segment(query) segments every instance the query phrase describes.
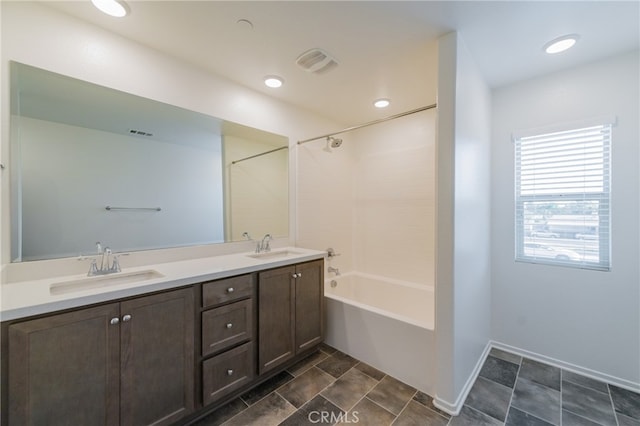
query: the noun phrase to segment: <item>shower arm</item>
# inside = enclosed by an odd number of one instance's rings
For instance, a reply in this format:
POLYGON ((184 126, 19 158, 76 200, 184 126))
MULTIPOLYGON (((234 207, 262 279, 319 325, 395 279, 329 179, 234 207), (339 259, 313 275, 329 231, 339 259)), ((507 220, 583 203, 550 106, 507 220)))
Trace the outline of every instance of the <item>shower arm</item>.
POLYGON ((378 119, 373 121, 358 125, 346 128, 339 131, 299 141, 296 143, 299 145, 305 144, 305 143, 334 136, 340 134, 376 124, 391 120, 427 110, 436 108, 438 104, 434 104, 422 107, 412 110, 397 114, 384 118, 378 119))

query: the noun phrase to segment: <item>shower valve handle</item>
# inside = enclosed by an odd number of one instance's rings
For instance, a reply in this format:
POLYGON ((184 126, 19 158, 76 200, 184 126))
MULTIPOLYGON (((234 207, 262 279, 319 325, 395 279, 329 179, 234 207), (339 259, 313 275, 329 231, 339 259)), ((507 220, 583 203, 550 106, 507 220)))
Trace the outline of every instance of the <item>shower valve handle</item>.
POLYGON ((340 253, 336 253, 334 249, 330 247, 326 249, 326 253, 327 252, 329 258, 336 257, 336 256, 340 256, 340 253))

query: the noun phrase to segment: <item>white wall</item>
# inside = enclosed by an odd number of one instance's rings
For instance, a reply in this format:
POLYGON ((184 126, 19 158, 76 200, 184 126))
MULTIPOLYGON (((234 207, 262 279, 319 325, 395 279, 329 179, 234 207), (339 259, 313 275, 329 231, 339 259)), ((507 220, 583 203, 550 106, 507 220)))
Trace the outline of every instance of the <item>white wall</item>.
MULTIPOLYGON (((9 91, 8 62, 12 60, 159 101, 289 137, 290 143, 326 132, 329 128, 339 128, 344 124, 332 122, 243 87, 101 29, 60 13, 40 4, 29 2, 0 2, 2 23, 1 30, 1 102, 2 118, 0 161, 9 163, 8 97, 9 91)), ((10 252, 9 183, 7 170, 2 173, 2 214, 1 240, 2 265, 7 264, 10 252)), ((66 272, 80 273, 86 267, 79 262, 69 262, 65 264, 66 272)), ((292 187, 290 236, 295 228, 295 187, 292 187)), ((21 278, 26 278, 25 272, 36 271, 37 265, 24 264, 14 268, 21 271, 21 278)), ((222 244, 215 247, 216 252, 240 249, 237 245, 222 244)), ((130 256, 122 263, 135 264, 137 258, 146 255, 142 253, 130 256)), ((54 273, 54 266, 47 263, 48 273, 54 273)), ((294 156, 290 154, 290 169, 294 167, 294 156)), ((296 184, 291 173, 290 184, 296 184)), ((250 249, 246 243, 241 249, 250 249)))
POLYGON ((492 179, 492 262, 493 282, 492 305, 492 334, 494 340, 566 364, 583 372, 630 386, 640 387, 640 358, 639 191, 639 80, 638 53, 636 52, 495 90, 493 96, 492 179), (612 268, 610 272, 602 272, 514 262, 514 157, 511 132, 587 119, 603 115, 616 115, 619 123, 613 129, 611 154, 612 194, 612 268))
POLYGON ((454 32, 439 39, 438 126, 437 153, 437 191, 436 314, 437 380, 435 404, 452 413, 460 410, 490 338, 491 283, 490 274, 490 156, 491 93, 461 37, 454 32))

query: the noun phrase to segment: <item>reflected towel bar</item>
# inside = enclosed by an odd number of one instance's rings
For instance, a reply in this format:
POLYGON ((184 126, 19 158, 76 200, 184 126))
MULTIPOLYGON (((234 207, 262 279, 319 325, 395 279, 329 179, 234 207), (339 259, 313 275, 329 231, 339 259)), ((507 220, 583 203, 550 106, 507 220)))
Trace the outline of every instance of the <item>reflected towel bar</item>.
POLYGON ((133 210, 152 211, 161 211, 160 207, 120 207, 107 206, 106 205, 105 210, 109 211, 116 210, 133 210))

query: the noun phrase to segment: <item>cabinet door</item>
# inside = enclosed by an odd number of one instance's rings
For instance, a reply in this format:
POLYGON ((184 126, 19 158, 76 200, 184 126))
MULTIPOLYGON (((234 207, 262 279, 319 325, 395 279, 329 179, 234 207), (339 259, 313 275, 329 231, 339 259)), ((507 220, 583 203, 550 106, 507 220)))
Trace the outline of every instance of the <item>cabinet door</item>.
POLYGON ((294 276, 295 270, 294 266, 289 266, 259 273, 258 300, 259 348, 258 352, 259 364, 259 374, 272 370, 295 355, 295 301, 294 276))
POLYGON ((119 425, 119 384, 120 328, 118 324, 111 324, 111 320, 119 316, 119 305, 115 303, 13 324, 9 328, 9 425, 119 425))
POLYGON ((164 425, 171 424, 194 410, 194 306, 193 289, 189 288, 133 299, 121 303, 121 405, 122 425, 164 425))
POLYGON ((323 310, 324 312, 323 260, 320 260, 301 264, 296 267, 297 278, 295 280, 295 297, 296 307, 295 330, 296 351, 300 352, 322 342, 324 338, 323 310))

